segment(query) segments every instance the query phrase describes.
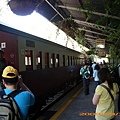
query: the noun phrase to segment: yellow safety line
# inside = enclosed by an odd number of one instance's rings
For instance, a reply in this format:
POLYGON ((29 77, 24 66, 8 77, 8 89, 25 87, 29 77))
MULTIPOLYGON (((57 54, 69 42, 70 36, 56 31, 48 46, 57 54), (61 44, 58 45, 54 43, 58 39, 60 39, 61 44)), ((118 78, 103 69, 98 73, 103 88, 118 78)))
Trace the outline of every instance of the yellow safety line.
POLYGON ((65 109, 73 100, 79 93, 83 88, 83 87, 79 89, 67 102, 54 114, 50 119, 50 120, 54 120, 57 119, 57 118, 65 109))

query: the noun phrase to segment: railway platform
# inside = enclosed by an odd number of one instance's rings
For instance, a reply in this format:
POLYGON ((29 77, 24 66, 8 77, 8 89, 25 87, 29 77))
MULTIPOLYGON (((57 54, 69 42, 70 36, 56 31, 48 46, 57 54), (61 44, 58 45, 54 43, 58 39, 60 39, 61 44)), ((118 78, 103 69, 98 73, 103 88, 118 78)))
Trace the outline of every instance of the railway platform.
MULTIPOLYGON (((79 87, 79 85, 78 88, 80 89, 77 90, 76 90, 75 94, 72 94, 72 95, 68 100, 50 119, 51 120, 88 120, 88 117, 89 117, 89 120, 94 120, 94 116, 89 116, 84 115, 84 113, 96 112, 95 111, 95 107, 92 103, 92 98, 94 93, 95 85, 93 81, 91 81, 90 84, 90 94, 86 96, 85 96, 83 88, 84 87, 80 88, 79 87)), ((71 94, 70 92, 69 94, 71 94)))
MULTIPOLYGON (((92 99, 94 94, 95 89, 95 85, 94 81, 91 80, 90 83, 90 94, 86 96, 85 95, 83 90, 83 86, 82 88, 78 85, 74 90, 67 94, 64 98, 59 101, 47 111, 38 119, 36 120, 95 120, 95 116, 92 114, 95 113, 95 107, 92 103, 92 99)), ((120 120, 120 116, 118 116, 117 115, 116 120, 120 120)))

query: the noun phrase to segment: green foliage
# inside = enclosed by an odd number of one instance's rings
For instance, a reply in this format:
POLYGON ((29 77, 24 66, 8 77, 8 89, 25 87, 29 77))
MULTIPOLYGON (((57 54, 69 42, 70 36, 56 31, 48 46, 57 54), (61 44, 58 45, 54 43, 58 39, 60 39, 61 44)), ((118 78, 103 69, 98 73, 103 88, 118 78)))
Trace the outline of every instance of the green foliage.
MULTIPOLYGON (((75 40, 80 44, 84 45, 84 47, 86 43, 85 40, 85 36, 84 38, 85 31, 80 29, 78 29, 78 27, 74 21, 71 17, 71 16, 68 18, 64 19, 58 23, 57 24, 58 28, 62 29, 67 35, 71 37, 75 40)), ((56 34, 58 34, 57 32, 56 34)))
POLYGON ((93 5, 90 1, 86 0, 84 3, 84 8, 87 10, 91 11, 95 11, 95 6, 93 6, 93 5))
POLYGON ((84 33, 85 35, 85 31, 78 29, 76 29, 74 33, 75 39, 78 43, 83 45, 84 47, 86 43, 84 33))
MULTIPOLYGON (((113 14, 113 16, 116 16, 120 18, 119 10, 120 8, 120 0, 107 0, 105 4, 104 5, 103 3, 104 7, 106 11, 106 16, 102 17, 97 21, 95 22, 99 25, 106 25, 105 28, 106 29, 102 32, 106 34, 110 33, 109 34, 109 35, 106 39, 106 41, 110 42, 108 41, 111 41, 115 43, 111 45, 110 48, 110 54, 112 58, 116 57, 116 58, 120 56, 119 54, 120 50, 120 19, 113 18, 108 16, 109 13, 109 15, 113 14)), ((103 1, 104 4, 104 0, 103 1)))
MULTIPOLYGON (((100 20, 99 18, 96 22, 96 24, 102 26, 100 25, 105 26, 105 29, 103 30, 103 34, 107 34, 108 36, 107 38, 106 36, 106 41, 110 42, 114 42, 114 44, 110 45, 110 51, 111 57, 119 57, 120 49, 120 19, 112 18, 111 15, 115 16, 120 18, 120 0, 98 0, 103 4, 105 12, 105 16, 100 16, 100 20)), ((71 15, 69 18, 63 20, 59 25, 62 26, 62 30, 65 31, 65 32, 79 43, 83 45, 86 45, 86 41, 84 36, 85 32, 86 31, 77 28, 76 24, 73 19, 72 21, 71 15)), ((86 22, 87 20, 88 22, 92 15, 92 12, 96 11, 96 7, 98 7, 93 5, 91 0, 91 3, 89 0, 85 0, 83 3, 83 6, 80 6, 79 9, 84 9, 88 11, 87 13, 85 12, 83 12, 83 13, 86 18, 86 22)), ((95 51, 96 50, 92 50, 88 51, 88 54, 96 54, 95 51)), ((59 28, 61 28, 60 26, 59 28)))
POLYGON ((86 18, 86 22, 87 21, 91 18, 93 10, 94 12, 95 10, 95 6, 93 6, 93 5, 89 0, 85 0, 84 3, 84 5, 79 7, 79 9, 83 9, 88 10, 87 14, 86 12, 83 12, 83 16, 87 17, 86 18))

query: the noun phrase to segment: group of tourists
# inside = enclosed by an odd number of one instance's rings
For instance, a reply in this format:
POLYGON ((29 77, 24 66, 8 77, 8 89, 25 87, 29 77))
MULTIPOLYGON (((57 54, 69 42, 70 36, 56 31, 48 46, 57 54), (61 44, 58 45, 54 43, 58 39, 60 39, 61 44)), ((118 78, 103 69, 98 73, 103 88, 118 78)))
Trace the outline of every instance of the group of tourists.
POLYGON ((92 100, 93 104, 94 105, 96 106, 95 119, 98 120, 115 120, 116 115, 119 111, 120 113, 120 93, 119 89, 120 85, 120 65, 117 66, 117 70, 116 70, 114 74, 114 76, 112 76, 111 72, 108 68, 107 63, 106 65, 104 61, 103 64, 99 64, 95 62, 90 66, 87 62, 80 70, 80 75, 82 75, 84 91, 85 95, 89 95, 89 84, 90 80, 94 80, 95 84, 95 92, 92 100), (89 73, 89 77, 84 77, 87 75, 84 73, 89 73), (115 74, 115 73, 119 73, 117 74, 115 74), (89 72, 86 72, 87 71, 89 72))

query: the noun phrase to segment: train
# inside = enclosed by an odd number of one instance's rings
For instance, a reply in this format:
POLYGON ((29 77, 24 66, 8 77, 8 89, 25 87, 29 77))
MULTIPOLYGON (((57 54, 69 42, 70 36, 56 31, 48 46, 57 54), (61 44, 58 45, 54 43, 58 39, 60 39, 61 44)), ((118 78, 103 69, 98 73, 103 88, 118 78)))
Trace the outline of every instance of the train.
POLYGON ((79 73, 79 71, 81 67, 84 63, 85 61, 85 57, 84 53, 78 52, 69 48, 63 46, 44 39, 15 29, 4 25, 0 24, 0 40, 1 48, 4 49, 4 56, 8 64, 14 66, 19 72, 23 79, 23 82, 28 86, 35 96, 35 103, 33 107, 31 109, 31 113, 40 110, 46 105, 48 100, 56 95, 61 93, 62 90, 63 94, 66 91, 74 87, 81 81, 81 77, 79 73))

